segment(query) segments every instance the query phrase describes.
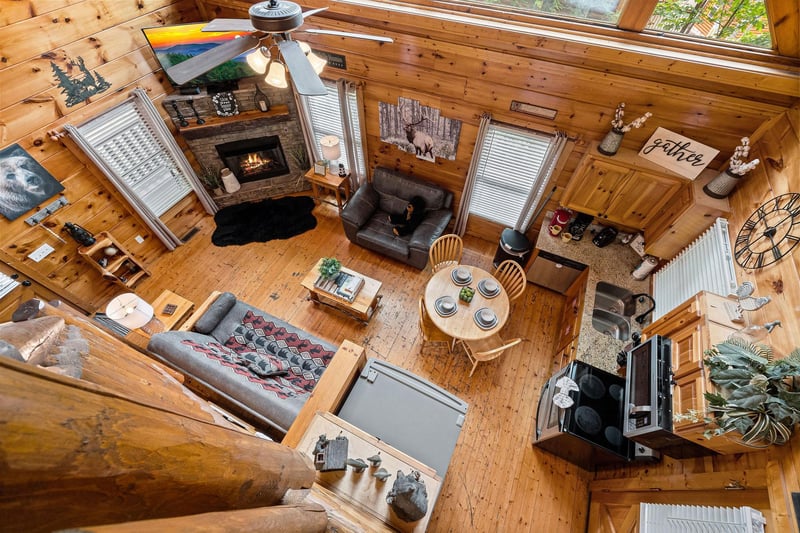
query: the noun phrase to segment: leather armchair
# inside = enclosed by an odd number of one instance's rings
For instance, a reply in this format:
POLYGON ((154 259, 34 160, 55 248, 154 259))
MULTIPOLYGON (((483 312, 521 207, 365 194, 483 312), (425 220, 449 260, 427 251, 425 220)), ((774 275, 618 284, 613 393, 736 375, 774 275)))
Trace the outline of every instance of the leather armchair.
POLYGON ((414 179, 404 174, 379 166, 373 173, 372 181, 360 187, 341 212, 341 219, 346 236, 351 242, 383 254, 420 269, 426 266, 430 247, 435 239, 444 233, 452 215, 451 207, 453 194, 433 184, 414 179), (390 213, 401 213, 413 196, 420 196, 425 199, 426 207, 424 219, 411 235, 395 236, 392 231, 393 227, 388 218, 390 213))

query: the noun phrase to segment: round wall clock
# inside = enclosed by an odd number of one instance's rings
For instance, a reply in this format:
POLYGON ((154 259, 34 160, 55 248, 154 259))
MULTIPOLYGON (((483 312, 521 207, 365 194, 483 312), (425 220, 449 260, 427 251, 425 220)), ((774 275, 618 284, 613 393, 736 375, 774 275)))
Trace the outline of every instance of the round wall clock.
POLYGON ((800 193, 786 193, 769 200, 753 212, 743 225, 735 241, 734 254, 737 263, 744 268, 760 268, 771 264, 790 254, 800 241, 800 193))

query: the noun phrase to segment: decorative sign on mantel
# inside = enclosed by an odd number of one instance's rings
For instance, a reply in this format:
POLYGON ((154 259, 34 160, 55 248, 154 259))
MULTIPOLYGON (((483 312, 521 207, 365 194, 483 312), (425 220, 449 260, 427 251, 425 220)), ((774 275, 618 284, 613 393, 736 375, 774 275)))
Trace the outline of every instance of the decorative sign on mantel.
POLYGON ((639 153, 641 157, 668 169, 693 181, 720 151, 661 127, 659 127, 642 148, 639 153))

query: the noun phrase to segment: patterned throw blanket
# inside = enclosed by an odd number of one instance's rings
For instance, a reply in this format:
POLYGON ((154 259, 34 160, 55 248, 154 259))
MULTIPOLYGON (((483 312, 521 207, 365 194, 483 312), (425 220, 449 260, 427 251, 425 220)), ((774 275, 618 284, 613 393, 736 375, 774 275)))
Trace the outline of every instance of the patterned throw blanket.
POLYGON ((263 317, 248 311, 233 333, 224 344, 215 343, 201 344, 187 339, 181 342, 239 375, 284 399, 311 392, 335 353, 322 346, 274 324, 263 317))

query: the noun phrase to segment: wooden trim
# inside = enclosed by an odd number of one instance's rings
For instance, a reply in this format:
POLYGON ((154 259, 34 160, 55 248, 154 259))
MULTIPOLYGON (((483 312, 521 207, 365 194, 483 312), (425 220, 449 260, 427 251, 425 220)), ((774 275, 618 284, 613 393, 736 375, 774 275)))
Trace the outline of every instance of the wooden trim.
POLYGON ((639 32, 645 28, 659 0, 637 0, 635 1, 629 1, 625 3, 621 11, 620 16, 617 22, 617 27, 621 29, 639 32))
POLYGON ((282 444, 292 447, 296 447, 302 438, 315 415, 319 411, 335 413, 343 402, 353 382, 366 363, 365 348, 348 340, 344 340, 299 413, 283 440, 282 444))
POLYGON ((765 0, 765 3, 768 15, 770 30, 776 50, 781 56, 794 57, 800 57, 800 12, 800 4, 794 0, 794 2, 783 0, 765 0))
POLYGON ((656 490, 673 491, 723 490, 731 486, 733 481, 748 490, 763 490, 768 488, 767 475, 766 470, 755 470, 743 469, 739 472, 728 471, 705 473, 694 473, 660 476, 634 477, 619 479, 610 479, 594 480, 589 483, 589 492, 616 492, 649 491, 656 490), (733 476, 740 474, 739 479, 733 476))

